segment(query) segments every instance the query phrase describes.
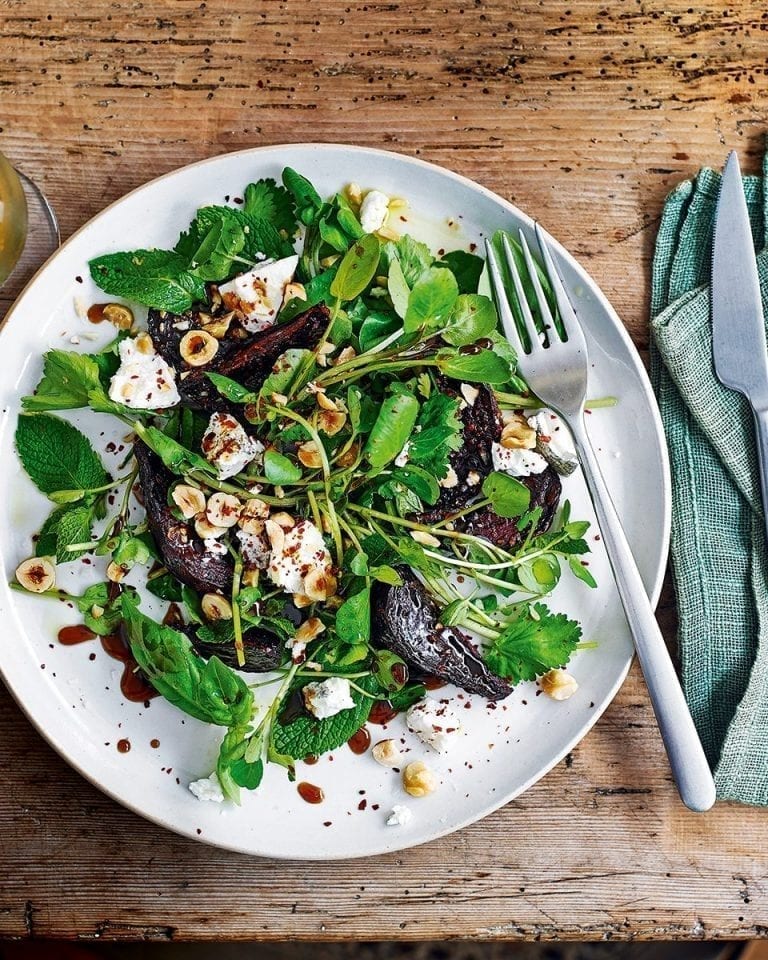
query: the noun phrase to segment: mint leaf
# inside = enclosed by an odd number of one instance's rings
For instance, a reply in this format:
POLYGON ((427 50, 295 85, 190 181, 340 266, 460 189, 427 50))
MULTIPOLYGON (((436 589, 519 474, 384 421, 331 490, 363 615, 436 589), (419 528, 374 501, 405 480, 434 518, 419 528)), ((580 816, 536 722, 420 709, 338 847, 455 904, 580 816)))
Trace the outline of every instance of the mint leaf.
MULTIPOLYGON (((291 243, 282 237, 275 226, 266 219, 254 217, 239 209, 223 206, 212 205, 199 209, 197 217, 204 224, 222 223, 230 232, 242 231, 244 242, 238 253, 245 261, 255 261, 270 258, 277 259, 291 255, 294 251, 291 243)), ((225 279, 232 271, 228 269, 216 279, 225 279)), ((242 270, 247 267, 243 263, 242 270)))
POLYGON ((544 604, 536 603, 518 620, 508 626, 485 652, 485 659, 490 669, 499 676, 509 680, 512 684, 526 680, 532 680, 552 669, 565 666, 576 648, 581 637, 581 627, 577 622, 569 619, 563 614, 553 614, 544 604))
MULTIPOLYGON (((334 716, 322 720, 302 715, 289 724, 284 725, 279 722, 273 725, 271 746, 278 752, 296 759, 302 759, 310 755, 319 755, 342 746, 367 720, 373 700, 352 688, 351 694, 356 706, 342 711, 334 716)), ((379 684, 374 677, 368 676, 355 681, 362 688, 370 693, 379 693, 379 684)))
POLYGON ((462 447, 462 424, 458 414, 460 402, 457 398, 453 398, 438 390, 434 390, 423 405, 416 424, 422 429, 414 431, 408 456, 411 463, 421 466, 430 471, 439 479, 447 477, 450 453, 462 447))
POLYGON ((83 555, 87 550, 72 551, 68 549, 71 545, 87 543, 91 540, 93 517, 93 511, 91 507, 83 505, 78 505, 65 511, 60 518, 56 526, 56 557, 59 562, 66 562, 74 560, 83 555))
POLYGON ((29 477, 42 492, 47 494, 68 490, 88 490, 102 486, 108 481, 109 477, 85 435, 66 421, 49 414, 35 414, 20 416, 15 436, 16 447, 22 463, 29 477))
POLYGON ((35 555, 39 557, 56 557, 57 561, 61 561, 66 558, 58 557, 57 546, 58 527, 63 515, 74 508, 70 505, 58 506, 51 512, 40 530, 35 546, 35 555))
POLYGON ((106 254, 89 261, 91 277, 100 288, 110 295, 123 297, 151 307, 175 313, 183 313, 195 303, 207 299, 203 279, 188 271, 189 259, 176 252, 155 249, 106 254))
POLYGON ((241 251, 245 245, 246 237, 243 227, 232 211, 224 207, 204 207, 199 210, 195 219, 187 232, 182 233, 175 247, 175 251, 185 257, 189 262, 188 269, 203 280, 221 280, 227 278, 232 271, 233 260, 241 251))
POLYGON ((296 233, 297 227, 295 204, 294 199, 285 187, 277 185, 273 179, 266 178, 246 186, 244 194, 244 212, 252 217, 270 222, 279 231, 283 229, 290 238, 296 233))
POLYGON ((99 366, 91 356, 70 351, 50 350, 44 356, 43 377, 33 395, 22 398, 23 409, 27 412, 72 409, 88 406, 90 392, 102 390, 99 375, 99 366))

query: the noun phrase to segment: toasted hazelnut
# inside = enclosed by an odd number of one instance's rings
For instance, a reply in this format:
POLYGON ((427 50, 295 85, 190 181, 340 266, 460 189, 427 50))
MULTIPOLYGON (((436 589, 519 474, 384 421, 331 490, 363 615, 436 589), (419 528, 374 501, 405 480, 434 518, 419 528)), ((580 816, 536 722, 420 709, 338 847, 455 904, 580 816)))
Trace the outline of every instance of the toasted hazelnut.
POLYGON ((317 362, 320 367, 327 367, 329 356, 336 350, 336 346, 332 343, 326 340, 317 352, 317 362))
POLYGON ((205 496, 201 490, 195 487, 185 484, 177 484, 173 489, 171 497, 185 519, 191 519, 205 510, 206 501, 205 496))
POLYGON ((307 643, 314 639, 326 630, 325 626, 319 618, 315 617, 311 617, 299 627, 294 637, 294 642, 307 643))
POLYGON ((313 569, 308 572, 304 579, 304 594, 313 601, 324 601, 328 595, 328 590, 327 575, 325 571, 320 569, 313 569))
POLYGON ((287 404, 288 400, 287 396, 281 393, 273 392, 271 395, 272 402, 276 405, 282 406, 287 404))
POLYGON ((410 533, 411 538, 417 542, 425 546, 440 547, 440 540, 431 534, 423 531, 413 530, 410 533))
POLYGON ((378 742, 373 746, 371 752, 374 759, 383 766, 388 767, 396 767, 402 762, 402 754, 395 740, 391 739, 386 739, 378 742))
POLYGON ((340 258, 340 254, 333 254, 320 259, 320 265, 324 268, 328 268, 334 265, 340 258))
POLYGON ((278 525, 284 530, 292 529, 295 525, 295 520, 291 515, 284 511, 280 511, 271 515, 271 520, 278 525))
POLYGON ((15 575, 19 584, 27 590, 34 593, 42 593, 55 587, 55 569, 52 563, 46 558, 31 558, 24 561, 16 568, 15 575))
POLYGON ((306 300, 306 291, 303 284, 296 282, 290 282, 285 285, 284 292, 284 301, 286 303, 292 299, 306 300))
POLYGON ((106 572, 107 578, 112 582, 118 583, 122 581, 129 570, 124 565, 118 564, 113 561, 108 564, 106 572))
POLYGON ((294 605, 297 609, 301 609, 311 605, 314 601, 304 594, 295 593, 292 597, 292 601, 294 605))
POLYGON ((339 466, 344 467, 351 466, 357 458, 359 448, 357 444, 352 444, 349 449, 339 456, 337 461, 339 466))
POLYGON ((423 761, 413 761, 406 766, 403 772, 403 787, 410 796, 417 797, 424 797, 434 792, 437 788, 437 780, 431 769, 423 761))
POLYGON ((542 676, 539 681, 541 689, 549 696, 555 700, 561 701, 570 698, 578 689, 578 683, 575 678, 564 669, 558 668, 550 671, 542 676))
POLYGON ((144 355, 151 355, 155 353, 154 345, 151 337, 148 333, 142 332, 136 337, 134 342, 137 350, 144 355))
POLYGON ((297 455, 300 462, 305 466, 309 468, 320 468, 322 465, 322 460, 315 441, 309 441, 300 444, 297 450, 297 455))
POLYGON ((229 601, 221 595, 214 593, 207 593, 202 597, 201 604, 202 612, 209 621, 226 620, 232 619, 233 614, 232 607, 229 601))
POLYGON ((360 185, 352 181, 345 189, 345 192, 348 200, 353 204, 358 205, 362 202, 362 191, 360 185))
POLYGON ((385 224, 380 227, 376 232, 382 238, 396 242, 400 239, 400 234, 389 226, 385 224))
POLYGON ((215 337, 204 330, 193 330, 185 334, 180 343, 180 355, 192 367, 202 366, 210 362, 218 351, 219 344, 215 337))
POLYGON ((343 411, 337 410, 322 410, 318 416, 318 428, 329 436, 333 436, 339 432, 344 426, 347 420, 347 415, 343 411))
POLYGON ((509 449, 534 449, 536 445, 536 431, 530 427, 525 418, 519 415, 516 415, 505 424, 502 430, 500 442, 502 447, 509 449))
POLYGON ((408 207, 408 202, 405 198, 399 197, 391 197, 388 206, 389 210, 393 210, 404 209, 408 207))
POLYGON ((231 322, 235 315, 234 310, 222 316, 215 318, 209 318, 204 324, 205 332, 219 340, 226 336, 230 326, 231 322))
POLYGON ((461 383, 460 387, 460 391, 464 399, 469 406, 473 406, 480 392, 478 388, 466 383, 461 383))
POLYGON ((353 347, 347 345, 339 354, 332 363, 333 366, 337 366, 346 363, 355 358, 357 354, 353 347))
POLYGON ((269 515, 269 508, 267 504, 257 498, 246 501, 240 513, 238 524, 244 532, 256 535, 260 535, 264 530, 264 524, 265 520, 269 515))
POLYGON ((91 608, 90 612, 92 619, 99 619, 103 616, 105 612, 105 608, 97 604, 93 604, 91 608))
POLYGON ((130 329, 134 321, 134 316, 132 311, 128 307, 121 304, 113 303, 109 303, 103 309, 103 317, 117 328, 122 330, 126 330, 130 329))
POLYGON ((316 400, 319 407, 326 411, 336 411, 339 409, 336 403, 321 390, 316 393, 316 400))
POLYGON ((285 541, 285 534, 284 529, 271 518, 265 521, 265 529, 269 539, 272 551, 277 554, 281 554, 283 550, 285 541))
POLYGON ((243 587, 253 587, 258 585, 260 574, 260 570, 255 567, 249 567, 244 569, 241 578, 241 583, 243 587))
POLYGON ((215 526, 226 528, 234 526, 238 521, 241 508, 240 502, 236 496, 221 492, 215 492, 208 500, 205 511, 208 521, 215 526))
POLYGON ((211 523, 206 513, 197 514, 195 521, 195 532, 201 539, 218 538, 222 536, 227 532, 227 528, 211 523))

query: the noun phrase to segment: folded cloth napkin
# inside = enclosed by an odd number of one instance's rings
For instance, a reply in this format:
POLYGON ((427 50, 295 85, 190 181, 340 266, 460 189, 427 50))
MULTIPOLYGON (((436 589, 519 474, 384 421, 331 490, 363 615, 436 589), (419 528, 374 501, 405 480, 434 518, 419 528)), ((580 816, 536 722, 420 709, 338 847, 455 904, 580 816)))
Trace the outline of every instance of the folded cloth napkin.
MULTIPOLYGON (((657 238, 653 266, 651 316, 651 373, 668 442, 672 472, 671 560, 679 614, 679 648, 684 692, 715 776, 719 798, 768 807, 768 555, 751 412, 742 396, 721 386, 713 370, 709 283, 713 227, 720 175, 703 168, 693 181, 683 182, 667 197, 657 238)), ((760 177, 745 177, 744 184, 757 255, 764 314, 768 317, 768 154, 760 177)))

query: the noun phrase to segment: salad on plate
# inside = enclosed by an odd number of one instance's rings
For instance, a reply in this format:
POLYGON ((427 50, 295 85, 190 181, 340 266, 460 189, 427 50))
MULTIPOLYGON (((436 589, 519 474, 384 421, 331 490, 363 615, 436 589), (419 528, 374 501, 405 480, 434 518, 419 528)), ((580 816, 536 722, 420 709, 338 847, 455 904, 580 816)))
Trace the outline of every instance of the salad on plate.
MULTIPOLYGON (((577 466, 566 428, 525 387, 487 291, 484 260, 472 250, 433 250, 409 236, 407 201, 353 185, 324 201, 306 177, 287 167, 279 184, 269 178, 250 184, 232 205, 202 206, 173 248, 107 253, 90 261, 91 277, 112 301, 89 306, 88 319, 115 325, 115 339, 96 353, 51 348, 44 356, 42 380, 23 403, 15 444, 25 472, 52 504, 29 557, 17 566, 15 587, 75 605, 84 624, 60 639, 71 643, 99 635, 125 663, 139 700, 157 694, 198 720, 223 728, 216 770, 188 786, 199 798, 239 801, 241 791, 258 789, 267 764, 281 765, 293 779, 295 765, 355 740, 360 751, 371 745, 364 725, 403 713, 407 727, 424 745, 423 757, 408 761, 393 737, 370 747, 376 761, 397 771, 406 793, 418 798, 435 790, 428 751, 446 751, 462 726, 454 695, 473 694, 492 704, 505 699, 516 684, 534 682, 555 700, 567 699, 577 686, 564 668, 577 648, 585 648, 578 621, 549 608, 546 600, 564 572, 594 586, 585 556, 587 522, 571 518, 559 479, 577 466), (87 436, 60 413, 81 408, 118 419, 125 426, 125 454, 117 477, 108 473, 97 450, 98 437, 87 436), (57 565, 103 558, 107 573, 77 596, 56 585, 57 565), (149 595, 166 606, 160 619, 145 612, 149 595)), ((393 823, 405 822, 408 808, 396 807, 393 823)))

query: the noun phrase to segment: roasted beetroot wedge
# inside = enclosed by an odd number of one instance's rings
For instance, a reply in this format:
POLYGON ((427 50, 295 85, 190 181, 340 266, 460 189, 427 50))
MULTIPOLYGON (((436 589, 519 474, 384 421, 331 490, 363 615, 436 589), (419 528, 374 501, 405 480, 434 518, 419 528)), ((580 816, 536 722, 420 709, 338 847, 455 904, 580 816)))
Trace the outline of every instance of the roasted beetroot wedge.
POLYGON ((511 686, 488 670, 468 636, 455 627, 444 627, 439 622, 439 608, 407 566, 398 566, 398 572, 404 582, 399 587, 379 583, 375 585, 373 616, 374 640, 397 654, 413 667, 493 701, 504 699, 511 693, 511 686))
MULTIPOLYGON (((464 523, 458 523, 457 528, 474 535, 485 538, 496 545, 513 552, 524 538, 518 527, 516 519, 501 518, 488 507, 479 510, 462 519, 464 523)), ((559 501, 562 489, 560 478, 552 467, 547 467, 542 473, 520 478, 521 482, 531 490, 530 508, 541 507, 542 513, 535 529, 536 535, 545 532, 551 527, 559 501)))
POLYGON ((230 557, 215 555, 207 551, 201 538, 197 536, 192 525, 174 517, 167 503, 168 492, 174 478, 156 456, 139 440, 133 449, 139 466, 139 479, 149 527, 164 563, 169 572, 180 581, 201 593, 214 592, 229 593, 232 585, 234 566, 230 557))

